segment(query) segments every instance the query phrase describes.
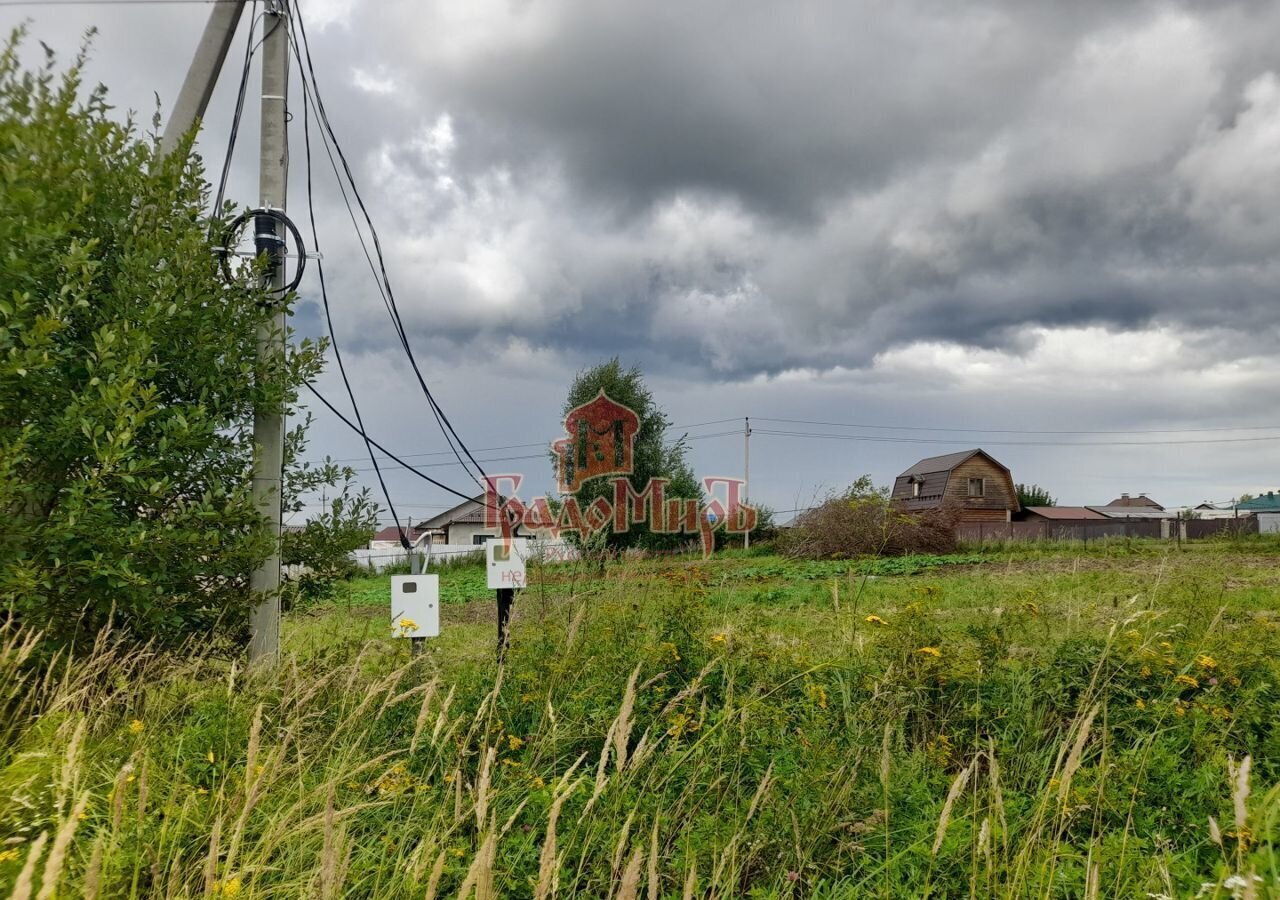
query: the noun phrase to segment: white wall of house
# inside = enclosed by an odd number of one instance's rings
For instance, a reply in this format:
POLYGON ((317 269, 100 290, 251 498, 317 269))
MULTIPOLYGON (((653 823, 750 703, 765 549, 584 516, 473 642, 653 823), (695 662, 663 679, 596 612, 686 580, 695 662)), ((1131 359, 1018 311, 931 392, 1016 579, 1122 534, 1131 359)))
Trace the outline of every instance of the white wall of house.
POLYGON ((1256 514, 1258 521, 1260 533, 1280 533, 1280 513, 1272 512, 1260 512, 1256 514))

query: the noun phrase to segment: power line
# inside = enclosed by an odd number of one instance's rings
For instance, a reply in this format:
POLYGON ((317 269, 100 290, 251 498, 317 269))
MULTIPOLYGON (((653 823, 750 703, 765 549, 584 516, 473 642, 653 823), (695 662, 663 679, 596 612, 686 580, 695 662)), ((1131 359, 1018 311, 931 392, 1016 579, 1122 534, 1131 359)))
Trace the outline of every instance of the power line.
POLYGON ((304 96, 303 109, 303 123, 305 154, 307 203, 309 219, 317 258, 317 270, 326 324, 340 374, 363 438, 367 454, 387 504, 388 509, 399 535, 400 541, 406 551, 411 550, 411 542, 400 524, 399 517, 384 478, 376 455, 368 437, 352 386, 346 372, 333 323, 322 259, 320 257, 318 235, 314 206, 312 159, 310 137, 310 106, 304 96))
POLYGON ((1069 435, 1087 435, 1166 434, 1242 431, 1277 430, 1280 426, 1228 426, 1199 428, 1165 429, 1079 430, 1033 430, 1011 429, 968 428, 850 423, 782 418, 759 417, 752 416, 758 421, 833 427, 884 430, 990 434, 1069 435))
POLYGON ((407 470, 435 486, 447 492, 464 500, 473 500, 477 498, 463 493, 433 478, 389 451, 382 445, 371 437, 367 436, 363 430, 340 411, 309 382, 304 382, 307 389, 325 406, 345 424, 362 437, 367 439, 371 445, 382 452, 390 459, 400 464, 407 470))
MULTIPOLYGON (((1044 446, 1064 448, 1075 447, 1136 446, 1162 446, 1280 441, 1280 435, 1255 437, 1194 439, 1159 441, 1074 441, 1070 442, 1048 441, 1012 441, 1004 440, 982 441, 988 445, 1013 446, 1044 446)), ((882 443, 944 444, 955 445, 955 439, 932 438, 888 437, 865 435, 838 434, 760 429, 753 429, 753 434, 759 434, 775 436, 882 443)))
MULTIPOLYGON (((538 447, 550 449, 552 443, 559 438, 553 438, 548 440, 474 449, 476 453, 494 452, 504 450, 538 447)), ((739 429, 708 434, 686 436, 686 440, 698 440, 719 437, 727 435, 741 435, 739 429)), ((683 425, 669 426, 673 430, 678 430, 705 426, 739 420, 735 418, 683 425)), ((451 450, 399 454, 404 459, 423 457, 451 455, 451 450)), ((331 459, 332 462, 342 462, 363 461, 366 456, 331 459)))
MULTIPOLYGON (((395 331, 417 380, 449 447, 454 450, 458 461, 482 490, 486 489, 487 475, 459 435, 446 414, 429 389, 416 360, 392 290, 378 233, 354 179, 350 165, 329 120, 324 102, 319 90, 305 26, 300 10, 295 9, 296 33, 291 28, 290 33, 299 62, 304 89, 309 78, 310 86, 309 98, 314 105, 323 128, 322 134, 327 134, 326 151, 332 143, 332 149, 341 162, 343 173, 369 230, 377 260, 377 269, 374 273, 395 331), (457 451, 458 447, 479 473, 480 479, 469 471, 457 451)), ((349 212, 355 220, 344 187, 342 193, 349 212)), ((372 268, 374 263, 365 248, 365 254, 372 268)), ((342 187, 342 176, 338 183, 342 187)))
POLYGON ((0 0, 0 7, 17 7, 21 6, 36 7, 90 6, 129 5, 213 5, 238 2, 240 0, 0 0))

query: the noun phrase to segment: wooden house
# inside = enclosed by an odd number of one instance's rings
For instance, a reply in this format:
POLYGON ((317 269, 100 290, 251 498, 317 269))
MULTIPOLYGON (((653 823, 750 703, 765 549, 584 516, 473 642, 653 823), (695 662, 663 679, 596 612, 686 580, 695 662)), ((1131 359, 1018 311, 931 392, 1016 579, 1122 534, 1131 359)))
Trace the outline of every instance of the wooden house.
POLYGON ((946 508, 956 510, 958 523, 1001 523, 1010 521, 1012 514, 1020 509, 1011 472, 993 457, 981 449, 973 449, 920 460, 897 477, 890 498, 901 509, 908 512, 946 508))

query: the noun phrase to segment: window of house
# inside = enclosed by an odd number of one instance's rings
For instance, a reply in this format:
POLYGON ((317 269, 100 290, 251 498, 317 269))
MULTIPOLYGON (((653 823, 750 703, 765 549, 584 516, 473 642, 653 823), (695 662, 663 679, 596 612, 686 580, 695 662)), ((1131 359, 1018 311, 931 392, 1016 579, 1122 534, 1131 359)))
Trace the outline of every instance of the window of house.
POLYGON ((921 491, 921 482, 917 481, 913 481, 911 484, 912 496, 914 498, 919 498, 921 491))
POLYGON ((483 534, 473 535, 473 545, 479 546, 487 542, 492 536, 483 534))
POLYGON ((981 478, 968 478, 968 496, 973 497, 983 497, 985 494, 985 479, 981 478))

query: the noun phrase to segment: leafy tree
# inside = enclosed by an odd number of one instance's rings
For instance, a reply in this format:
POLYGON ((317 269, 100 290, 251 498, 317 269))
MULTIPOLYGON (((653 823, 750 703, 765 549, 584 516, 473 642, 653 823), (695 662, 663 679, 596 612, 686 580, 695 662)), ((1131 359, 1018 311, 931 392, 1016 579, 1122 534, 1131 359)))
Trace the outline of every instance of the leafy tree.
POLYGON ((1048 490, 1036 484, 1019 484, 1015 485, 1018 501, 1022 507, 1037 506, 1056 506, 1056 500, 1049 494, 1048 490))
POLYGON ((112 618, 136 638, 174 643, 195 632, 236 637, 246 621, 247 576, 271 545, 251 498, 252 413, 255 406, 291 410, 299 383, 319 372, 322 347, 305 340, 274 362, 257 360, 255 330, 272 312, 251 275, 230 285, 218 273, 202 165, 186 145, 164 159, 154 138, 140 138, 134 120, 112 121, 104 87, 83 89, 84 50, 60 77, 51 51, 39 71, 23 71, 18 61, 19 32, 0 52, 0 424, 0 603, 13 616, 65 640, 91 635, 112 618))
MULTIPOLYGON (((670 421, 657 405, 638 368, 624 369, 616 358, 580 372, 571 384, 563 409, 563 414, 593 399, 602 390, 614 401, 629 408, 637 414, 640 423, 634 444, 632 473, 627 477, 634 491, 643 491, 652 478, 665 478, 669 481, 664 490, 664 497, 701 499, 704 493, 686 459, 687 448, 683 438, 670 443, 665 438, 670 421)), ((651 549, 675 547, 689 542, 691 535, 653 533, 645 523, 618 534, 606 527, 606 533, 598 539, 610 550, 632 547, 651 549)), ((574 494, 580 508, 585 509, 598 497, 613 498, 612 478, 586 481, 574 494)))

